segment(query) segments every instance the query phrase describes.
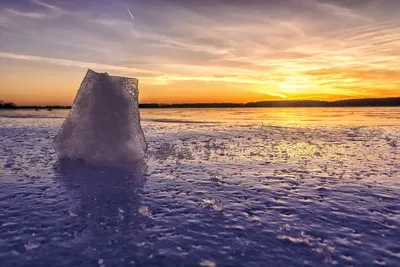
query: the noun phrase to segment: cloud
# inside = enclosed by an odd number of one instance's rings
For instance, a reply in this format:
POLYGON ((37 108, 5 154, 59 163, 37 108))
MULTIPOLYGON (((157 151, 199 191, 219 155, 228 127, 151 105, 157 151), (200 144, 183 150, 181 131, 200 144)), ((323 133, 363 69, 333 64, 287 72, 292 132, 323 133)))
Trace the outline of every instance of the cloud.
POLYGON ((208 76, 204 75, 198 76, 190 76, 186 75, 182 76, 166 75, 161 75, 163 76, 158 76, 154 78, 154 84, 168 84, 172 82, 179 81, 191 81, 214 82, 219 82, 233 84, 237 84, 260 85, 270 85, 275 83, 271 80, 263 79, 259 79, 249 76, 222 76, 224 77, 216 76, 208 76))
POLYGON ((102 25, 103 26, 107 26, 112 27, 116 26, 121 25, 122 21, 117 19, 108 19, 100 18, 96 18, 91 20, 90 21, 90 22, 102 25))
POLYGON ((32 0, 32 2, 36 4, 47 8, 55 11, 61 11, 63 10, 59 7, 54 5, 48 4, 48 3, 37 0, 32 0))
POLYGON ((41 57, 30 55, 26 55, 16 54, 12 53, 0 52, 0 58, 29 61, 40 62, 61 66, 68 67, 75 67, 89 69, 102 70, 119 72, 126 73, 132 73, 140 75, 141 74, 145 75, 152 74, 154 75, 158 72, 142 69, 119 66, 98 63, 90 62, 73 61, 71 60, 52 58, 41 57))
POLYGON ((269 96, 278 97, 284 99, 288 98, 287 97, 287 95, 280 93, 272 92, 256 91, 262 94, 268 95, 269 96))
POLYGON ((42 19, 46 17, 46 15, 42 13, 36 12, 24 12, 20 11, 10 8, 4 10, 11 15, 15 15, 29 18, 36 19, 42 19))
POLYGON ((364 82, 369 81, 381 80, 383 84, 388 82, 400 84, 400 81, 398 81, 398 77, 400 77, 400 69, 375 68, 355 67, 349 68, 329 68, 311 71, 307 74, 322 78, 323 77, 336 77, 339 79, 350 79, 363 80, 364 82))
POLYGON ((324 2, 320 0, 303 0, 302 3, 304 4, 313 6, 322 11, 332 15, 344 18, 355 19, 357 19, 365 21, 369 20, 369 18, 364 16, 349 8, 343 6, 337 5, 335 5, 331 3, 324 2))

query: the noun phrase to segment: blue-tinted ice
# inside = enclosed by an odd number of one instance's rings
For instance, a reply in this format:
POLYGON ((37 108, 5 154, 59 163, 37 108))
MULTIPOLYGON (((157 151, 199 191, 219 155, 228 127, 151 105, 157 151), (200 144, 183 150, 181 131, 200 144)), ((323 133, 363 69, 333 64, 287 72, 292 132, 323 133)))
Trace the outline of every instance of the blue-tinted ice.
POLYGON ((37 266, 143 266, 147 267, 162 266, 247 266, 400 266, 400 113, 398 108, 258 109, 141 109, 141 122, 148 144, 146 157, 127 170, 115 167, 59 162, 51 143, 69 111, 0 111, 0 267, 37 266))

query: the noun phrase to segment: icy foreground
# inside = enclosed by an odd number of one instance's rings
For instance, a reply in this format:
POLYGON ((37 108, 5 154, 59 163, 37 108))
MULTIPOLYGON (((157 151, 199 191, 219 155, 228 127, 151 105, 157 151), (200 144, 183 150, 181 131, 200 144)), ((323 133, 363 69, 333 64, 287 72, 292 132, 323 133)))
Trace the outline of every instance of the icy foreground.
POLYGON ((141 122, 149 147, 142 165, 130 172, 116 168, 99 167, 83 164, 60 165, 50 143, 67 115, 67 111, 8 111, 0 115, 0 267, 35 266, 138 266, 142 267, 167 266, 239 266, 254 267, 267 266, 400 266, 400 110, 388 108, 306 109, 141 109, 141 122))
POLYGON ((140 123, 140 117, 138 107, 138 80, 133 78, 128 78, 111 76, 106 73, 97 73, 91 70, 88 70, 75 99, 71 110, 57 135, 53 141, 54 148, 61 159, 82 160, 87 163, 108 165, 123 164, 131 163, 144 157, 147 146, 140 123))

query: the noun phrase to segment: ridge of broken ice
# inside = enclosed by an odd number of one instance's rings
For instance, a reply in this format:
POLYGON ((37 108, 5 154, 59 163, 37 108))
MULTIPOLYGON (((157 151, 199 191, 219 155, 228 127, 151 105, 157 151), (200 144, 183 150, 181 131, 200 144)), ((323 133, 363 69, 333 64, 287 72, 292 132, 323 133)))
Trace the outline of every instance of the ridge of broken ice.
POLYGON ((140 119, 138 97, 138 79, 134 78, 128 78, 108 75, 108 73, 98 73, 89 69, 81 84, 71 109, 67 117, 53 141, 53 146, 57 153, 60 159, 81 160, 88 163, 94 164, 111 165, 128 164, 143 158, 147 148, 147 144, 140 123, 140 119))

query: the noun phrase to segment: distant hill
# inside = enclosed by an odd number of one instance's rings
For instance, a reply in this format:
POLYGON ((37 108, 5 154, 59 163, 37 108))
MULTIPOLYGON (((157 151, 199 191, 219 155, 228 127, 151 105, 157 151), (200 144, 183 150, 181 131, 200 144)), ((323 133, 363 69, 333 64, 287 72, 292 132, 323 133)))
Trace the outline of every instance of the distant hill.
MULTIPOLYGON (((391 98, 374 98, 352 99, 333 101, 305 100, 280 100, 268 101, 250 102, 245 104, 237 103, 210 103, 166 104, 156 104, 148 103, 140 104, 140 108, 232 108, 249 107, 253 108, 258 107, 310 107, 389 107, 400 106, 400 97, 395 97, 391 98)), ((0 109, 49 109, 47 110, 55 109, 70 109, 72 106, 18 106, 14 103, 10 102, 6 103, 0 100, 0 109)))
POLYGON ((244 105, 246 107, 355 107, 388 106, 400 106, 400 97, 395 97, 393 98, 374 98, 354 99, 331 101, 306 100, 291 100, 273 101, 269 101, 251 102, 244 105))
POLYGON ((229 108, 244 107, 245 105, 246 104, 234 103, 182 103, 180 104, 139 104, 140 109, 141 108, 229 108))
POLYGON ((355 107, 370 106, 400 106, 400 97, 396 97, 394 98, 373 98, 357 99, 341 100, 330 103, 333 106, 351 106, 355 107))
POLYGON ((280 100, 268 101, 250 102, 245 104, 229 103, 204 103, 182 104, 140 104, 140 108, 221 108, 244 107, 356 107, 385 106, 400 106, 400 97, 396 97, 394 98, 373 98, 357 99, 353 99, 334 101, 305 100, 280 100))
POLYGON ((329 105, 329 101, 308 100, 278 100, 274 101, 267 101, 251 102, 244 105, 246 107, 326 107, 329 105))

